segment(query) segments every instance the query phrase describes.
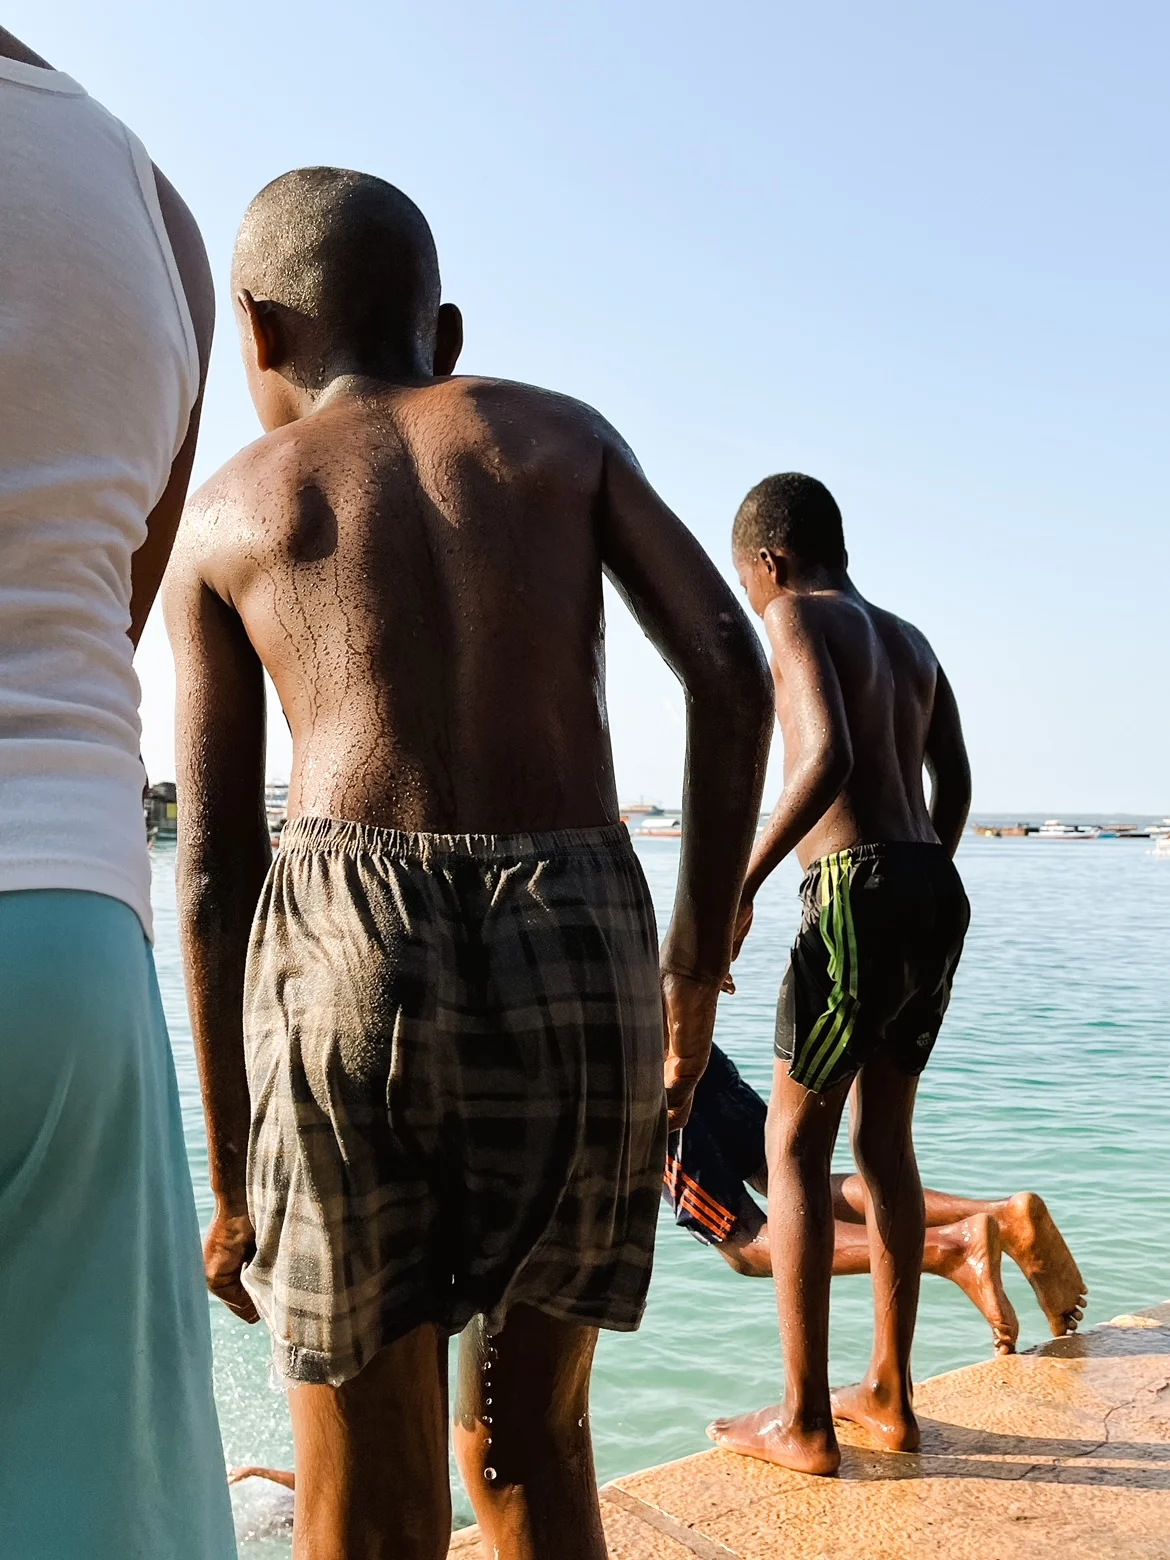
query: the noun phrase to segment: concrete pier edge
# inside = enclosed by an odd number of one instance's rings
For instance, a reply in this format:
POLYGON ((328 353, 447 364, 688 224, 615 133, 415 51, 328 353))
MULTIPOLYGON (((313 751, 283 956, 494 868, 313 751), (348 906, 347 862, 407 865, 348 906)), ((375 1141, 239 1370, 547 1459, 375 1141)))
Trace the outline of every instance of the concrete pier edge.
MULTIPOLYGON (((915 1396, 924 1439, 919 1454, 876 1451, 848 1427, 842 1427, 843 1465, 838 1479, 815 1479, 715 1449, 619 1478, 600 1488, 601 1506, 611 1560, 911 1560, 921 1555, 946 1560, 1012 1560, 1023 1546, 1032 1560, 1170 1560, 1170 1307, 1167 1302, 1013 1356, 969 1366, 922 1382, 915 1396)), ((492 1560, 474 1527, 453 1535, 450 1553, 459 1560, 492 1560)))

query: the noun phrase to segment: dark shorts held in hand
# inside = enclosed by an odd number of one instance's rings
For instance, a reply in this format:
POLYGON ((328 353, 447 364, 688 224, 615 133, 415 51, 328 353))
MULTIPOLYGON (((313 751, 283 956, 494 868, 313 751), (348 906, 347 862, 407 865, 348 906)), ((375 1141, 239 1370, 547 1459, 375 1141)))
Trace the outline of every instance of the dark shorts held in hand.
POLYGON ((906 1075, 917 1076, 927 1063, 941 1027, 969 921, 969 904, 954 864, 940 844, 899 843, 865 844, 824 858, 812 865, 801 885, 803 916, 779 998, 775 1048, 777 1056, 790 1062, 790 1076, 810 1090, 822 1092, 855 1075, 869 1058, 881 1050, 906 1075))
POLYGON ((742 1078, 733 1062, 714 1045, 708 1066, 695 1091, 691 1115, 684 1129, 669 1136, 663 1197, 672 1210, 677 1224, 708 1244, 720 1245, 732 1237, 750 1200, 744 1183, 764 1172, 766 1103, 742 1078))

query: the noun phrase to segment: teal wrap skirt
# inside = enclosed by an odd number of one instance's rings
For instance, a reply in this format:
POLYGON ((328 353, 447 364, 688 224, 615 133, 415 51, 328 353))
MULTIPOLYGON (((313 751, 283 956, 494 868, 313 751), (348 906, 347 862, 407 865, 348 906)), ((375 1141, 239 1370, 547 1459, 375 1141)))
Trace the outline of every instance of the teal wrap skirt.
POLYGON ((150 950, 135 913, 121 901, 86 892, 39 891, 0 893, 0 1551, 16 1560, 232 1560, 236 1548, 212 1388, 209 1315, 175 1076, 150 950))

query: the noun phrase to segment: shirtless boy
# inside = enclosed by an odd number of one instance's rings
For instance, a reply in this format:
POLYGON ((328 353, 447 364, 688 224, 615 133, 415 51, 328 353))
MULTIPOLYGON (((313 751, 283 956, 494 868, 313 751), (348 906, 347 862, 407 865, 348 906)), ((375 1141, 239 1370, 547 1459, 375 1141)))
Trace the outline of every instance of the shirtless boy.
MULTIPOLYGON (((697 1088, 686 1127, 669 1138, 664 1194, 678 1225, 718 1252, 733 1270, 747 1276, 773 1276, 769 1223, 752 1193, 767 1195, 766 1134, 767 1105, 716 1044, 697 1088)), ((1028 1279, 1054 1337, 1076 1331, 1087 1295, 1084 1282, 1066 1243, 1042 1199, 1028 1190, 994 1201, 958 1197, 928 1189, 924 1190, 926 1234, 921 1271, 951 1279, 969 1298, 990 1326, 996 1354, 1014 1353, 1019 1330, 1018 1318, 1001 1282, 1002 1254, 1008 1253, 1028 1279)), ((864 1183, 858 1175, 831 1175, 833 1218, 833 1276, 870 1273, 864 1183)))
POLYGON ((913 1450, 920 1438, 912 1407, 910 1360, 925 1239, 924 1198, 914 1156, 911 1123, 917 1081, 937 1038, 969 919, 968 903, 953 862, 970 803, 969 769, 954 695, 927 641, 917 629, 865 601, 849 578, 840 512, 828 489, 808 476, 786 474, 766 479, 749 493, 733 522, 733 557, 742 585, 767 630, 785 755, 784 793, 752 853, 736 930, 737 949, 751 926, 753 896, 776 865, 794 849, 805 869, 803 919, 778 1004, 774 1079, 767 1126, 768 1222, 786 1378, 784 1404, 713 1424, 712 1439, 731 1449, 814 1474, 835 1474, 840 1460, 833 1417, 857 1421, 886 1449, 913 1450), (834 1239, 831 1157, 845 1101, 853 1088, 852 1147, 863 1185, 875 1306, 874 1352, 863 1384, 829 1397, 828 1320, 834 1239), (925 765, 933 778, 929 809, 921 776, 925 765))
POLYGON ((559 395, 496 380, 451 377, 462 341, 459 312, 441 301, 434 241, 419 209, 384 181, 347 171, 307 168, 276 179, 250 206, 235 249, 233 283, 249 387, 266 434, 205 485, 185 516, 166 604, 179 675, 180 897, 190 1000, 202 1076, 216 1209, 204 1252, 210 1286, 242 1318, 269 1322, 276 1370, 288 1385, 296 1454, 295 1556, 324 1560, 441 1560, 451 1531, 446 1442, 446 1341, 463 1331, 456 1452, 489 1548, 506 1559, 603 1560, 588 1422, 588 1383, 597 1329, 638 1326, 650 1269, 667 1119, 681 1125, 705 1063, 757 811, 771 722, 766 667, 749 625, 703 550, 649 487, 626 446, 596 412, 559 395), (689 760, 681 882, 659 974, 652 907, 618 812, 603 695, 602 572, 611 577, 687 691, 689 760), (290 824, 272 863, 263 813, 265 668, 292 730, 290 824))

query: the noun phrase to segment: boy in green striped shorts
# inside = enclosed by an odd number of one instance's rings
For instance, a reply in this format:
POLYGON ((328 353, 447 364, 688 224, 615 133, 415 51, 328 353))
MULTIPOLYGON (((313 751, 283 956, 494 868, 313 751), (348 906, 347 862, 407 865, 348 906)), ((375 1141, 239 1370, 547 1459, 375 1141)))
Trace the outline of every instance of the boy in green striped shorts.
POLYGON ((713 1424, 709 1433, 721 1446, 805 1472, 833 1475, 841 1462, 833 1419, 854 1420, 885 1449, 910 1451, 919 1444, 909 1371, 925 1233, 923 1192, 915 1161, 911 1125, 917 1080, 937 1039, 968 924, 969 906, 953 860, 971 802, 969 769, 954 695, 928 642, 916 628, 867 602, 849 579, 840 511, 826 488, 812 478, 792 473, 766 479, 748 494, 733 524, 733 557, 748 599, 767 629, 785 757, 784 791, 752 854, 736 928, 736 952, 751 927, 753 896, 778 863, 794 850, 805 869, 802 921, 778 1003, 774 1084, 767 1125, 768 1223, 786 1378, 783 1404, 713 1424), (830 1162, 845 1102, 852 1089, 852 1147, 864 1185, 875 1303, 875 1346, 864 1383, 831 1395, 828 1383, 828 1318, 834 1239, 830 1162), (925 799, 923 768, 931 775, 930 802, 925 799))

